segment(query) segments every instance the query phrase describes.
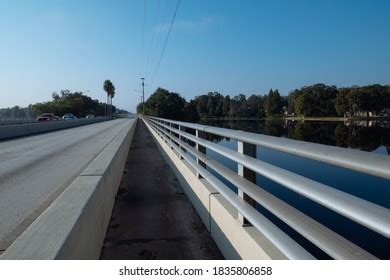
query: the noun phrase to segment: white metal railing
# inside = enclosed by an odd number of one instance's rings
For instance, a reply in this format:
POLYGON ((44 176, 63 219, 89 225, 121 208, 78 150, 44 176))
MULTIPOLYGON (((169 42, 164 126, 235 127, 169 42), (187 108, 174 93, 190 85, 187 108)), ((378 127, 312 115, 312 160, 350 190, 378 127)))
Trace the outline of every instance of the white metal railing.
POLYGON ((314 257, 272 223, 253 207, 255 201, 334 259, 375 259, 376 257, 348 240, 255 184, 255 177, 252 173, 257 173, 342 215, 388 238, 390 237, 390 210, 381 206, 346 193, 331 187, 257 159, 254 152, 256 145, 320 161, 388 179, 390 178, 390 157, 371 153, 263 135, 196 124, 151 117, 144 117, 145 121, 185 160, 197 171, 198 175, 206 180, 220 192, 239 212, 242 216, 242 222, 248 221, 272 241, 274 245, 289 258, 296 259, 309 259, 314 257), (238 174, 232 171, 217 161, 206 156, 206 148, 211 150, 237 163, 239 167, 238 174), (238 141, 238 147, 237 151, 222 146, 205 139, 207 133, 230 138, 238 141), (232 191, 223 183, 206 169, 210 168, 237 187, 239 195, 232 191), (187 132, 187 128, 195 130, 195 135, 187 132), (196 143, 196 148, 189 145, 188 140, 196 143))

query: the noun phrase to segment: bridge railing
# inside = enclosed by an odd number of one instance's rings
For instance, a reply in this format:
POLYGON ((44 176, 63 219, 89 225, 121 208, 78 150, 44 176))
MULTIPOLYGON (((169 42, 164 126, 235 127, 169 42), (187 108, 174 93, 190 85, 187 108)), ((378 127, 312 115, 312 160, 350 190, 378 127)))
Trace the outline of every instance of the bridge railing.
POLYGON ((311 254, 279 228, 272 223, 255 208, 255 201, 331 257, 337 259, 375 259, 376 257, 327 227, 260 187, 256 185, 256 173, 261 175, 325 207, 388 238, 390 237, 390 210, 386 208, 336 189, 321 183, 270 164, 256 158, 256 145, 342 167, 383 178, 390 179, 390 157, 383 155, 276 137, 197 124, 145 116, 144 119, 159 135, 173 149, 196 170, 199 178, 203 178, 207 181, 235 207, 242 216, 242 224, 250 223, 266 236, 274 245, 290 259, 310 259, 314 258, 311 254), (224 147, 206 139, 207 133, 236 140, 238 144, 237 151, 224 147), (238 163, 238 173, 232 171, 216 160, 206 156, 206 148, 211 150, 228 159, 238 163), (209 171, 210 168, 237 187, 238 195, 209 171), (187 132, 191 130, 196 132, 194 134, 187 132))

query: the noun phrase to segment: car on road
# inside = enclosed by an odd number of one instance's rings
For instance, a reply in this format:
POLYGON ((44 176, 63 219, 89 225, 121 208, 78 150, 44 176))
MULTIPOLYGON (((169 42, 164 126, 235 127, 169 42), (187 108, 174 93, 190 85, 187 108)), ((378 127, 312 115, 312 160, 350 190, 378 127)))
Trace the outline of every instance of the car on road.
POLYGON ((60 119, 57 115, 56 117, 53 113, 44 113, 37 117, 37 121, 39 122, 50 121, 56 121, 60 119))
POLYGON ((65 120, 72 120, 77 119, 77 117, 71 113, 67 113, 63 115, 62 119, 65 120))
POLYGON ((87 114, 85 118, 90 119, 90 118, 94 118, 95 116, 92 114, 88 114, 88 116, 87 114))

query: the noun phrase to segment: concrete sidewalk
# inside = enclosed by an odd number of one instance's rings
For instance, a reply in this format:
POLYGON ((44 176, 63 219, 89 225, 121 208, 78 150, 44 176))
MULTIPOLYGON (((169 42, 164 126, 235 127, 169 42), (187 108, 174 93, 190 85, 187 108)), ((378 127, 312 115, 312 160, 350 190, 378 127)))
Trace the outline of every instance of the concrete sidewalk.
POLYGON ((101 259, 224 259, 190 202, 185 195, 172 171, 161 155, 155 142, 142 121, 138 121, 133 141, 130 150, 120 187, 117 195, 112 217, 101 254, 101 259))

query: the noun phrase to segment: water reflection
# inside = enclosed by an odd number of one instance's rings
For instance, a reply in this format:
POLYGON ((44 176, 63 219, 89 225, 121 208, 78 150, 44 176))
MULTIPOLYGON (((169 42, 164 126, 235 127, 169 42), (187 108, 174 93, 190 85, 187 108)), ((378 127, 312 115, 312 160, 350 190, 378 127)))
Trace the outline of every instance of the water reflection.
MULTIPOLYGON (((366 151, 375 151, 384 146, 384 149, 379 152, 390 154, 390 122, 375 122, 371 121, 347 122, 327 122, 311 121, 301 122, 285 120, 269 120, 265 121, 212 121, 202 122, 204 124, 232 129, 237 130, 241 130, 275 136, 329 145, 363 150, 366 151)), ((225 138, 214 135, 210 135, 208 139, 219 142, 225 138)))
MULTIPOLYGON (((209 125, 270 135, 323 144, 363 150, 390 155, 390 123, 368 122, 298 122, 279 120, 272 121, 221 121, 207 122, 209 125)), ((309 159, 257 146, 257 157, 263 161, 352 195, 387 208, 390 207, 390 198, 389 180, 361 173, 309 159)), ((256 184, 262 188, 333 230, 369 252, 382 259, 390 259, 390 240, 304 197, 257 173, 256 184)), ((321 259, 326 259, 330 257, 320 250, 264 208, 258 205, 257 209, 269 219, 315 256, 321 259)), ((237 173, 237 164, 223 156, 207 148, 208 157, 215 159, 237 173)), ((208 139, 217 142, 223 146, 234 150, 237 149, 237 142, 223 137, 208 134, 208 139)), ((236 193, 238 189, 214 171, 211 172, 236 193)))
MULTIPOLYGON (((360 198, 387 208, 390 208, 390 198, 389 180, 361 173, 316 161, 264 148, 258 149, 258 155, 261 160, 284 169, 360 198)), ((377 256, 384 259, 389 259, 390 255, 389 246, 390 246, 389 239, 373 232, 366 228, 345 218, 340 215, 313 202, 258 174, 257 184, 301 211, 307 214, 327 227, 344 236, 356 244, 377 256)), ((321 258, 325 258, 314 249, 312 252, 321 258)), ((293 233, 286 229, 286 232, 293 233)))

